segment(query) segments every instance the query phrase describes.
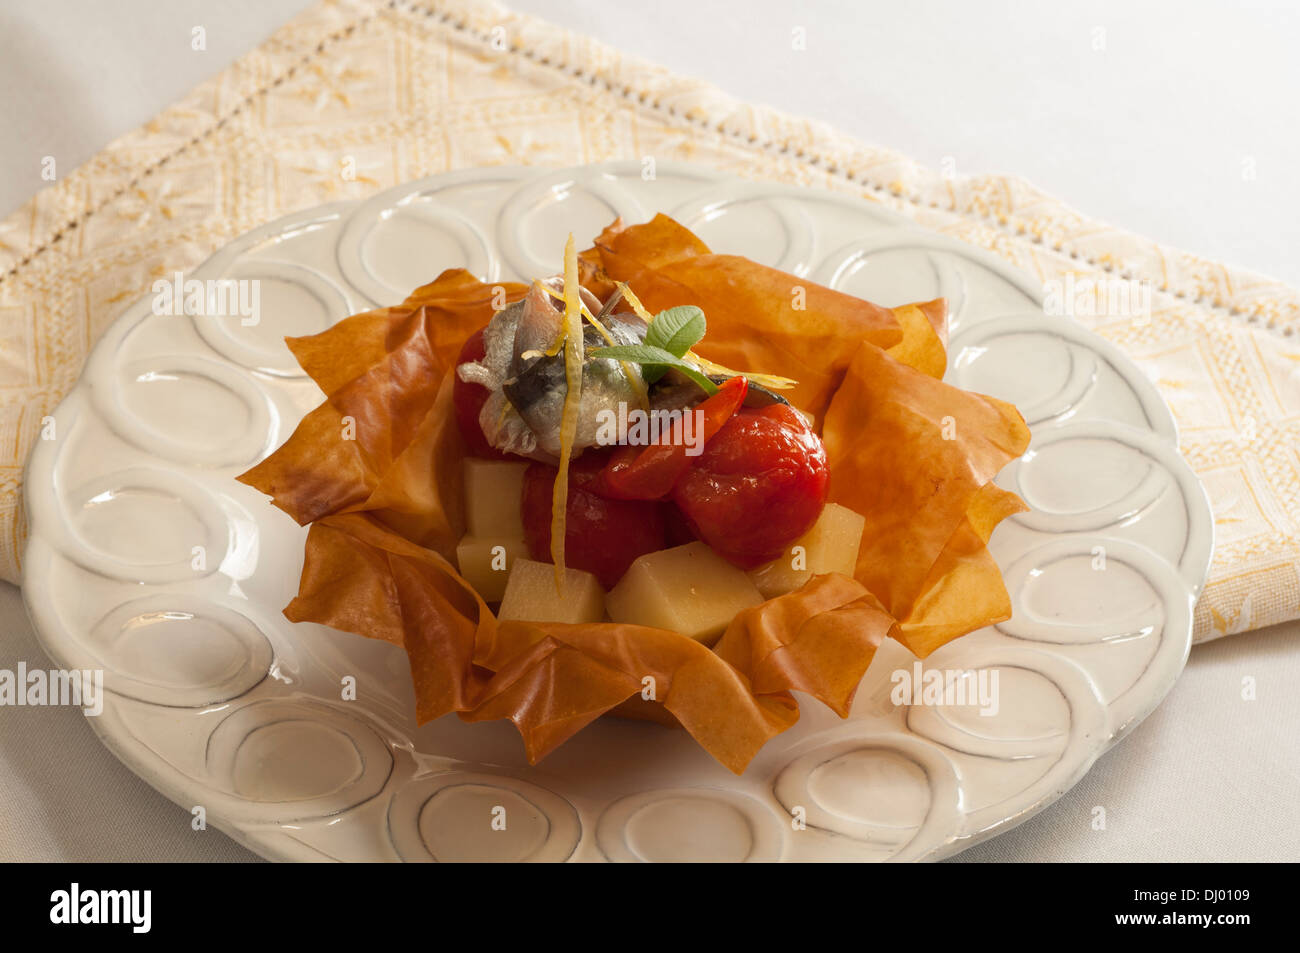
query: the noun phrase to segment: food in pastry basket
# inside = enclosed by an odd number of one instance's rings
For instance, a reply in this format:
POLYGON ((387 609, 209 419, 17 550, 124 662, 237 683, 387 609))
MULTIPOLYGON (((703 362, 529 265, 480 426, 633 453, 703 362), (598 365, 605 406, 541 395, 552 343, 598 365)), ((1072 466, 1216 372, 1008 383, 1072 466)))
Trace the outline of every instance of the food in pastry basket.
POLYGON ((942 300, 887 309, 708 247, 680 224, 661 215, 643 225, 612 224, 580 255, 571 237, 560 273, 522 284, 486 285, 462 270, 447 271, 396 307, 361 314, 289 347, 327 396, 280 449, 241 477, 310 529, 299 591, 285 615, 393 642, 409 655, 420 722, 454 712, 467 721, 511 718, 535 761, 605 713, 642 715, 683 728, 728 768, 740 772, 764 742, 797 720, 796 689, 844 715, 878 645, 891 636, 922 657, 945 642, 1010 615, 1005 587, 985 544, 996 523, 1024 505, 992 482, 1000 467, 1024 451, 1029 433, 1014 406, 943 384, 946 330, 942 300))

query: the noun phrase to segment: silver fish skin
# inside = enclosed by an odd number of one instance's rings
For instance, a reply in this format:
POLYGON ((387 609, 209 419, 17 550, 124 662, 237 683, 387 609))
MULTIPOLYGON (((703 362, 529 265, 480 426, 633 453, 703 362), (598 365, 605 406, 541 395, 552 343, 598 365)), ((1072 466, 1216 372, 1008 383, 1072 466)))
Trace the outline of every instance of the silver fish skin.
MULTIPOLYGON (((513 349, 510 377, 503 385, 505 396, 536 436, 539 449, 558 457, 561 449, 560 430, 568 389, 564 352, 549 357, 534 345, 538 336, 549 335, 548 346, 558 336, 563 317, 547 296, 535 290, 525 300, 525 313, 521 318, 513 349)), ((577 450, 596 445, 603 420, 626 420, 626 411, 639 406, 638 395, 646 391, 639 366, 608 359, 588 357, 583 363, 581 395, 573 447, 577 450)), ((644 331, 626 320, 609 321, 607 328, 615 344, 635 344, 644 340, 644 331)), ((590 324, 584 324, 583 333, 584 350, 588 352, 608 344, 602 334, 590 324)))
MULTIPOLYGON (((496 314, 484 334, 485 354, 482 361, 463 364, 456 370, 462 380, 483 384, 491 393, 480 414, 480 424, 490 443, 499 449, 540 460, 556 461, 561 451, 560 430, 568 389, 563 351, 551 357, 544 353, 558 337, 564 317, 547 293, 534 287, 525 298, 496 314)), ((627 413, 619 414, 620 404, 630 409, 640 406, 639 397, 646 388, 639 366, 608 359, 588 358, 584 361, 582 390, 573 452, 596 445, 605 411, 612 412, 611 421, 626 421, 627 413)), ((632 315, 610 314, 603 323, 616 344, 643 343, 646 324, 632 315)), ((609 343, 593 326, 584 323, 583 338, 586 352, 609 343)), ((594 314, 599 310, 599 300, 587 304, 594 314)))
POLYGON ((516 333, 524 313, 524 301, 518 301, 496 313, 484 331, 485 356, 479 361, 462 363, 457 368, 457 377, 466 382, 480 384, 490 392, 480 412, 479 424, 488 442, 497 449, 550 463, 552 458, 538 449, 536 437, 507 400, 502 390, 503 383, 508 378, 516 333))

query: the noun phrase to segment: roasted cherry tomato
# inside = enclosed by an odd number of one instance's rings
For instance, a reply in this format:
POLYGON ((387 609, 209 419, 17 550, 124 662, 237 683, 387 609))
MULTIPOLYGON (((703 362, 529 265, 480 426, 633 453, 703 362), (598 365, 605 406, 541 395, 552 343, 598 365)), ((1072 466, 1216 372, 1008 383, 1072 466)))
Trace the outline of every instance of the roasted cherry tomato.
POLYGON ((734 564, 746 569, 776 558, 815 523, 827 498, 829 473, 824 445, 799 413, 783 403, 759 408, 742 408, 717 432, 674 488, 673 499, 702 540, 734 564))
MULTIPOLYGON (((465 442, 469 455, 493 459, 509 459, 508 455, 492 446, 484 434, 479 423, 480 411, 490 395, 488 388, 476 383, 466 382, 455 376, 453 391, 454 411, 458 428, 465 442)), ((481 360, 485 356, 482 328, 467 339, 457 360, 457 364, 481 360)))
MULTIPOLYGON (((566 510, 565 561, 567 566, 593 573, 605 589, 612 588, 638 556, 665 548, 665 530, 663 506, 655 502, 612 500, 601 497, 588 489, 607 462, 608 453, 588 452, 570 463, 568 504, 566 510)), ((526 540, 532 559, 550 562, 553 487, 557 468, 534 461, 525 472, 522 496, 522 515, 526 540)))
MULTIPOLYGON (((601 494, 614 499, 635 500, 667 499, 677 482, 698 457, 688 454, 680 418, 659 443, 643 447, 624 446, 617 449, 600 475, 596 488, 601 494)), ((717 392, 686 412, 696 412, 700 429, 699 438, 703 447, 741 407, 748 389, 746 378, 737 376, 729 379, 720 386, 717 392)))
POLYGON ((670 548, 690 543, 698 540, 697 534, 675 503, 668 501, 663 504, 665 527, 665 536, 666 546, 670 548))

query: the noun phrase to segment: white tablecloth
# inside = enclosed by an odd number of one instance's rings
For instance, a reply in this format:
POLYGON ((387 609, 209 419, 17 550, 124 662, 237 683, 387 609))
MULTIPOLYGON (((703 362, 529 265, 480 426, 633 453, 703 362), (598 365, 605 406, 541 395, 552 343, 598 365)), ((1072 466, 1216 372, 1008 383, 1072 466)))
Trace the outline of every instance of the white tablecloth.
MULTIPOLYGON (((1124 2, 1091 4, 1075 11, 996 4, 822 2, 810 8, 768 0, 724 5, 672 0, 650 4, 514 0, 514 5, 717 84, 735 94, 831 122, 848 132, 959 172, 1015 172, 1099 217, 1189 249, 1300 283, 1293 215, 1300 202, 1300 125, 1284 121, 1300 89, 1292 50, 1300 45, 1300 20, 1264 9, 1228 12, 1213 3, 1187 3, 1163 10, 1124 2), (797 28, 808 45, 801 68, 770 68, 766 51, 788 51, 797 28)), ((1169 699, 1061 800, 1015 830, 960 855, 961 860, 1300 860, 1300 622, 1228 638, 1197 648, 1169 699), (1107 812, 1104 832, 1091 825, 1097 805, 1107 812), (1255 701, 1243 699, 1243 678, 1255 679, 1255 701)), ((0 11, 0 207, 4 215, 38 190, 43 156, 69 170, 250 48, 306 3, 301 0, 63 2, 11 0, 0 11), (195 26, 204 27, 207 50, 190 48, 195 26)), ((217 831, 192 832, 188 815, 134 776, 101 746, 78 711, 58 708, 0 708, 0 860, 251 860, 254 856, 217 831)), ((47 666, 15 588, 0 583, 0 669, 47 666)))

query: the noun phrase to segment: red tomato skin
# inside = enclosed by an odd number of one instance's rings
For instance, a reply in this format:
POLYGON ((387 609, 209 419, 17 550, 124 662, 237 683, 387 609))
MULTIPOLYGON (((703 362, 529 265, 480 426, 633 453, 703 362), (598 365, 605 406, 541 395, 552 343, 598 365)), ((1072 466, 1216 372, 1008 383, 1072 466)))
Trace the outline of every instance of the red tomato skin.
MULTIPOLYGON (((607 461, 608 453, 588 452, 570 463, 568 504, 566 511, 565 560, 567 566, 593 573, 606 590, 613 587, 637 557, 665 548, 664 508, 657 502, 612 500, 600 496, 586 488, 597 477, 607 461)), ((521 506, 526 541, 532 559, 550 563, 552 496, 557 468, 534 461, 525 472, 521 506)))
MULTIPOLYGON (((639 500, 666 500, 671 494, 673 486, 690 467, 693 459, 682 440, 680 430, 675 426, 667 442, 641 448, 626 446, 618 448, 593 488, 602 495, 614 499, 639 500)), ((702 421, 702 438, 705 443, 729 420, 742 405, 748 389, 748 381, 738 375, 724 382, 717 392, 693 408, 702 421)))
POLYGON ((669 548, 690 543, 699 540, 698 535, 678 506, 670 500, 663 504, 665 524, 665 536, 666 544, 669 548))
POLYGON ((691 468, 674 487, 673 499, 700 538, 726 559, 742 568, 753 568, 778 557, 817 521, 828 495, 829 475, 825 447, 798 412, 781 403, 761 408, 743 408, 710 440, 691 468))
MULTIPOLYGON (((514 457, 493 447, 488 441, 479 423, 481 409, 490 395, 490 391, 480 384, 463 381, 456 374, 453 387, 453 403, 456 422, 469 455, 482 458, 505 460, 514 457)), ((485 354, 483 339, 484 328, 468 337, 455 364, 481 360, 485 354)))

